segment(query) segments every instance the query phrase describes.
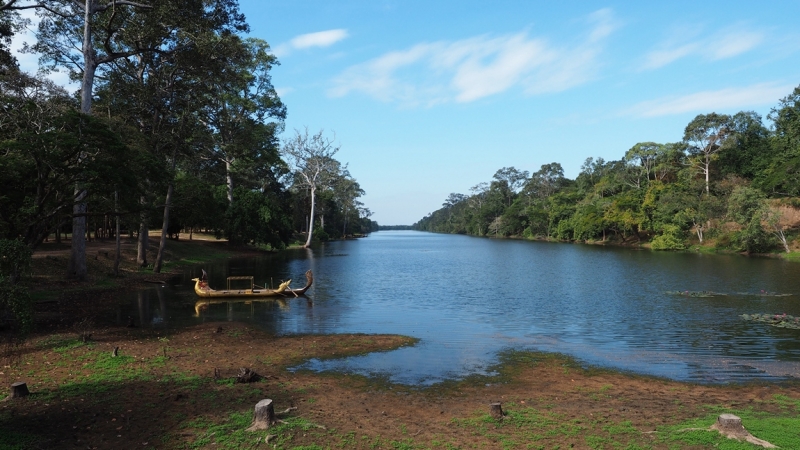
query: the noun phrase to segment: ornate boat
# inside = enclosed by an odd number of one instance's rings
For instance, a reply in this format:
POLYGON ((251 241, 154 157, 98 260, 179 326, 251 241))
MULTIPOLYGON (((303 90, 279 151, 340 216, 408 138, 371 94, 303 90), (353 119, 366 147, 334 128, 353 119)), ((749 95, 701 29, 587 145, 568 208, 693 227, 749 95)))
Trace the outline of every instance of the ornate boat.
POLYGON ((195 282, 195 292, 199 297, 208 298, 254 298, 277 297, 296 297, 304 294, 311 286, 313 282, 313 275, 310 269, 305 274, 308 283, 302 288, 298 289, 290 289, 291 279, 280 284, 278 288, 274 289, 264 288, 259 288, 254 284, 254 280, 252 276, 233 276, 227 278, 227 290, 216 290, 209 287, 207 283, 198 278, 191 279, 195 282), (250 281, 250 287, 243 289, 231 289, 231 281, 250 281))

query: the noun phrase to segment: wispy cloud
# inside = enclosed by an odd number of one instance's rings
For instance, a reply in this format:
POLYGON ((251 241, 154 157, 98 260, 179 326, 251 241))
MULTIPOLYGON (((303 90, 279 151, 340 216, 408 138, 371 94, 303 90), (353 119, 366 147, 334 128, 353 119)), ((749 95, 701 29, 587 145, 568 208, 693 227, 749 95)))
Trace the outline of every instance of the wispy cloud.
POLYGON ((348 37, 350 33, 345 29, 333 29, 329 30, 305 34, 294 37, 289 42, 280 44, 274 47, 273 52, 278 56, 285 56, 295 50, 309 49, 315 47, 323 48, 328 47, 348 37))
POLYGON ((677 97, 667 97, 639 103, 628 109, 624 115, 644 117, 653 117, 695 112, 701 113, 705 112, 733 110, 748 108, 776 103, 780 99, 792 91, 795 85, 789 84, 767 83, 761 83, 738 88, 729 88, 712 91, 704 91, 677 97))
POLYGON ((362 93, 382 101, 397 102, 407 106, 430 106, 445 102, 470 102, 517 87, 528 95, 562 91, 589 81, 597 72, 600 65, 599 60, 606 38, 618 27, 610 10, 599 10, 587 18, 578 43, 571 46, 556 46, 544 39, 531 37, 525 32, 494 37, 485 35, 454 41, 442 41, 418 44, 408 49, 390 52, 368 61, 349 67, 333 80, 329 95, 339 97, 354 93, 362 93))
MULTIPOLYGON (((642 69, 647 70, 655 69, 665 66, 685 57, 694 56, 710 61, 715 61, 734 57, 747 52, 757 47, 765 40, 762 33, 749 30, 741 26, 735 26, 722 31, 711 36, 699 38, 689 41, 672 39, 659 45, 658 47, 647 54, 642 69)), ((674 34, 684 35, 684 30, 674 34)))

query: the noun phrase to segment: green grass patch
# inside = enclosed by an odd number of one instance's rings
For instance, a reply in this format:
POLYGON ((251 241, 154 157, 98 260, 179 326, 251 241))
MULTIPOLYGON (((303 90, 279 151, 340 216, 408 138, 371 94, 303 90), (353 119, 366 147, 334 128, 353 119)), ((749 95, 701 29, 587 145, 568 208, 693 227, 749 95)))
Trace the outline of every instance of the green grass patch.
MULTIPOLYGON (((325 448, 313 444, 309 446, 291 445, 295 436, 302 433, 314 432, 319 429, 315 425, 303 418, 288 418, 262 432, 251 432, 246 430, 252 422, 252 413, 235 412, 229 415, 223 423, 215 423, 206 418, 198 418, 187 422, 181 427, 185 430, 197 430, 198 434, 196 439, 187 446, 191 449, 196 449, 211 446, 216 449, 226 449, 257 448, 259 443, 263 445, 267 434, 274 436, 269 440, 270 447, 279 450, 321 449, 325 448)), ((339 437, 343 440, 352 439, 349 434, 339 437)), ((335 432, 326 432, 336 438, 335 432)))
POLYGON ((777 415, 752 409, 738 410, 730 410, 719 407, 710 407, 711 414, 703 417, 660 429, 661 441, 667 443, 677 444, 681 447, 690 446, 702 446, 727 450, 752 450, 757 447, 751 444, 727 438, 714 430, 707 429, 714 424, 721 413, 729 413, 740 417, 744 426, 753 436, 766 441, 781 448, 797 448, 800 437, 800 418, 797 414, 800 404, 800 400, 793 399, 783 396, 777 396, 768 403, 777 404, 785 411, 785 415, 777 415))

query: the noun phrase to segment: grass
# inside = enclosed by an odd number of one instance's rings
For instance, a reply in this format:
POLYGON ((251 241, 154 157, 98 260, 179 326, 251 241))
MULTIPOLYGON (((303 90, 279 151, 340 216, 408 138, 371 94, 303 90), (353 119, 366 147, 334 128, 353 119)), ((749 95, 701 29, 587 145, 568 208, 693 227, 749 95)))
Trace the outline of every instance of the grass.
POLYGON ((751 408, 732 410, 714 406, 707 407, 709 414, 701 418, 687 421, 660 429, 661 441, 665 443, 676 444, 676 448, 692 445, 729 450, 752 450, 757 447, 751 444, 727 438, 721 435, 715 430, 705 430, 715 423, 719 414, 726 413, 734 414, 742 419, 742 423, 751 434, 781 448, 797 448, 800 441, 800 400, 791 399, 784 396, 776 395, 771 400, 763 402, 763 406, 773 405, 778 407, 783 414, 768 413, 751 408))

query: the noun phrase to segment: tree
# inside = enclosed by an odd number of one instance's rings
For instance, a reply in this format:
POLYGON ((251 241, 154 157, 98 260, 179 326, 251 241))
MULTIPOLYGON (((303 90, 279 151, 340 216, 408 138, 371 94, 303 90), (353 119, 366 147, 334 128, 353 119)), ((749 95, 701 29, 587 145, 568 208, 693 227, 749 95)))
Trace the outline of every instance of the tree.
POLYGON ((11 8, 17 0, 10 0, 5 3, 0 3, 0 33, 0 77, 10 72, 18 70, 18 64, 10 49, 11 39, 15 33, 22 29, 27 22, 21 19, 16 11, 12 11, 11 8))
POLYGON ((363 204, 356 199, 365 194, 363 190, 355 179, 350 176, 349 172, 345 170, 336 177, 332 184, 333 194, 333 199, 339 208, 342 221, 342 237, 347 236, 347 230, 348 224, 357 222, 360 217, 360 210, 363 204))
POLYGON ((64 215, 75 202, 75 191, 69 187, 77 184, 95 189, 96 193, 113 192, 116 186, 133 185, 129 171, 120 171, 119 167, 128 166, 135 153, 125 146, 105 121, 75 111, 71 100, 62 89, 45 80, 39 80, 18 72, 16 77, 0 78, 0 151, 0 181, 5 186, 15 186, 0 194, 0 234, 10 238, 22 237, 24 243, 34 249, 63 222, 64 215))
MULTIPOLYGON (((133 15, 132 11, 151 8, 147 5, 127 0, 109 0, 102 4, 96 0, 52 0, 48 2, 18 2, 14 0, 6 4, 8 9, 14 10, 35 8, 41 20, 37 34, 37 43, 31 49, 43 55, 41 60, 50 64, 49 68, 67 67, 72 77, 81 80, 80 111, 85 114, 91 114, 94 81, 98 67, 119 59, 155 50, 141 47, 138 39, 127 39, 136 44, 132 47, 121 47, 118 37, 127 33, 126 24, 133 15)), ((75 204, 73 210, 73 234, 68 273, 68 277, 85 280, 87 273, 85 249, 86 217, 86 187, 76 184, 75 204)))
POLYGON ((730 136, 725 140, 724 147, 719 155, 718 164, 720 175, 725 176, 734 175, 743 177, 750 180, 754 179, 764 171, 774 157, 774 147, 770 146, 770 131, 763 125, 761 116, 751 111, 746 112, 742 111, 732 116, 730 121, 731 131, 730 136))
MULTIPOLYGON (((138 44, 157 50, 139 55, 134 58, 121 58, 115 64, 115 70, 106 73, 99 91, 99 99, 109 112, 137 126, 152 157, 163 166, 150 171, 142 181, 150 186, 150 191, 163 188, 167 191, 163 204, 161 237, 153 271, 160 272, 170 226, 170 211, 173 200, 176 169, 179 159, 197 158, 214 131, 202 128, 202 110, 219 104, 220 87, 225 74, 234 73, 238 78, 242 71, 247 72, 247 78, 252 77, 252 62, 243 42, 233 33, 248 30, 235 2, 219 2, 212 8, 199 1, 165 1, 154 4, 149 14, 140 15, 130 22, 120 40, 134 38, 144 41, 138 44), (249 65, 245 68, 238 67, 244 63, 249 65)), ((142 211, 139 238, 139 265, 146 265, 146 249, 149 231, 148 202, 155 200, 152 195, 142 199, 142 211)), ((231 183, 229 202, 233 192, 231 183)), ((135 45, 127 42, 127 48, 135 45)), ((254 144, 248 148, 259 148, 254 144)))
POLYGON ((279 63, 265 41, 257 39, 240 40, 237 36, 223 36, 214 52, 221 52, 222 65, 213 78, 206 80, 213 88, 206 99, 202 120, 211 132, 211 141, 208 157, 222 164, 224 168, 229 203, 233 201, 234 175, 245 176, 263 157, 275 161, 278 153, 277 135, 282 131, 287 109, 280 100, 271 82, 271 68, 279 63))
POLYGON ((731 194, 728 200, 728 216, 743 227, 737 234, 737 239, 742 249, 748 253, 766 251, 770 245, 768 237, 763 228, 762 224, 767 208, 764 194, 756 189, 745 186, 738 186, 731 194))
POLYGON ((313 230, 315 222, 315 211, 317 190, 327 188, 334 179, 340 164, 333 158, 340 148, 334 145, 334 140, 325 137, 322 130, 313 135, 309 135, 307 127, 303 133, 295 129, 295 136, 284 143, 282 151, 294 175, 294 186, 299 189, 307 189, 310 195, 310 210, 308 222, 308 237, 303 247, 307 248, 311 245, 313 230))
POLYGON ((779 105, 771 110, 768 118, 773 121, 774 133, 772 140, 772 145, 775 155, 769 165, 764 171, 763 180, 758 183, 775 194, 789 196, 795 196, 800 195, 800 85, 794 89, 792 93, 779 101, 779 105))
POLYGON ((660 154, 663 153, 663 145, 652 142, 646 142, 642 143, 638 143, 626 152, 624 160, 630 169, 629 172, 632 176, 629 179, 628 184, 637 189, 642 188, 642 184, 650 181, 651 177, 655 178, 655 170, 660 154))
POLYGON ((495 181, 505 186, 509 190, 508 201, 508 205, 510 206, 514 197, 525 184, 528 179, 529 171, 520 171, 513 167, 503 167, 496 172, 493 176, 495 181))
POLYGON ((16 319, 19 334, 24 335, 33 327, 33 304, 26 289, 18 284, 21 273, 29 267, 31 262, 31 249, 24 243, 18 240, 12 240, 0 239, 0 288, 0 311, 9 310, 16 319))
POLYGON ((539 171, 533 173, 525 186, 523 192, 527 195, 542 198, 550 197, 564 186, 566 182, 564 175, 564 171, 560 163, 555 162, 542 165, 539 171))
POLYGON ((695 163, 705 178, 705 193, 710 194, 710 183, 711 163, 722 149, 725 141, 731 133, 730 116, 713 113, 706 115, 698 115, 685 127, 684 140, 688 146, 689 154, 695 156, 695 163))

